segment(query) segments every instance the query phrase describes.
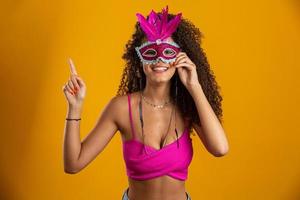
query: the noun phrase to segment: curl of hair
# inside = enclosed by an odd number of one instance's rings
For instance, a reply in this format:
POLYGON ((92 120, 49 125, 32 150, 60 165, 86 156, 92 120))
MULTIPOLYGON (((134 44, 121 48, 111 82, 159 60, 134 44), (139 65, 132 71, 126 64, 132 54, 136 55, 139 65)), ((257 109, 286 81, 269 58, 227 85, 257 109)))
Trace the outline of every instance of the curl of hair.
MULTIPOLYGON (((201 42, 203 35, 197 27, 191 22, 188 19, 182 18, 180 23, 176 30, 172 35, 173 40, 181 47, 182 51, 186 53, 196 66, 197 73, 199 82, 208 101, 221 124, 222 122, 222 109, 221 105, 222 97, 219 91, 220 88, 215 79, 215 75, 211 69, 204 51, 201 46, 201 42)), ((125 60, 125 67, 123 71, 119 88, 117 92, 117 96, 138 91, 143 90, 146 84, 146 77, 144 73, 142 64, 135 50, 135 46, 140 46, 146 38, 146 36, 140 27, 139 22, 136 22, 135 26, 135 30, 131 38, 126 44, 125 51, 121 58, 125 60), (141 78, 142 88, 140 88, 140 76, 141 78), (140 75, 136 75, 138 71, 140 75)), ((192 131, 192 122, 202 126, 197 110, 196 106, 192 97, 180 80, 177 70, 171 80, 171 98, 175 101, 177 101, 177 105, 184 118, 189 121, 188 129, 190 134, 192 131), (177 100, 175 93, 175 79, 177 75, 177 89, 178 87, 177 100)), ((168 20, 172 19, 176 15, 169 13, 168 16, 168 20)))

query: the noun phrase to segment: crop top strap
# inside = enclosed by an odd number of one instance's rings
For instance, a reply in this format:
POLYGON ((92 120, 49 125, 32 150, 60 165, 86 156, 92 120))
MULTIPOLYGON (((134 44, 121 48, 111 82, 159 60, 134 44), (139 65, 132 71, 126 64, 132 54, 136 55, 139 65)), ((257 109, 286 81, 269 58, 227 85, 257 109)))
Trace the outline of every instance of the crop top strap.
POLYGON ((132 138, 135 139, 135 130, 134 129, 132 116, 131 105, 130 93, 127 94, 128 98, 128 108, 129 112, 130 124, 132 132, 132 138))

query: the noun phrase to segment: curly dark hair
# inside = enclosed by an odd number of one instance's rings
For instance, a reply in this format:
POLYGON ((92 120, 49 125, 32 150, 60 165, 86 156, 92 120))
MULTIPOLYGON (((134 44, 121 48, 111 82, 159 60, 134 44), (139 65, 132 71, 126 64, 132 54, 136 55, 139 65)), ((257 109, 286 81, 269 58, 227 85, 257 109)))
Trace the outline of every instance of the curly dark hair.
MULTIPOLYGON (((198 78, 204 93, 221 124, 222 122, 222 109, 221 105, 222 97, 219 91, 220 88, 215 79, 213 72, 210 68, 206 55, 201 46, 201 40, 203 35, 195 25, 187 19, 182 18, 176 30, 172 35, 173 39, 195 64, 198 78)), ((146 36, 140 27, 139 22, 136 22, 135 27, 135 31, 133 34, 131 39, 127 42, 125 51, 122 57, 126 62, 117 94, 118 96, 142 90, 146 84, 146 77, 143 71, 143 66, 135 50, 135 47, 139 46, 146 40, 146 36), (142 89, 139 85, 140 78, 137 75, 137 71, 141 72, 142 84, 142 89)), ((201 123, 193 98, 185 87, 180 81, 177 70, 171 79, 171 99, 175 101, 175 78, 177 75, 177 84, 178 90, 177 105, 184 118, 189 121, 188 129, 190 134, 192 131, 192 122, 201 125, 201 123)), ((176 15, 169 13, 168 16, 168 20, 172 19, 176 15)), ((148 14, 147 19, 148 21, 149 16, 148 14)))

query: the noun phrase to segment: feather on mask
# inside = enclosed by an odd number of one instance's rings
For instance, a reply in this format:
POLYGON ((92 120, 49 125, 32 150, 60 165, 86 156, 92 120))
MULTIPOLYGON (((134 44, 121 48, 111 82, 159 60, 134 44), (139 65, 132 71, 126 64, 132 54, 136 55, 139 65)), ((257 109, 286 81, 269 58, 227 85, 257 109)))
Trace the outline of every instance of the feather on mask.
POLYGON ((152 10, 149 15, 148 20, 140 13, 136 13, 141 28, 146 35, 148 41, 144 43, 140 46, 135 48, 139 57, 142 62, 147 64, 156 63, 161 59, 163 62, 168 63, 175 61, 177 55, 180 51, 179 45, 174 42, 164 41, 174 33, 178 26, 181 20, 182 13, 178 13, 175 17, 168 22, 168 5, 165 10, 163 7, 161 14, 157 14, 156 12, 152 10))
POLYGON ((148 41, 153 41, 160 40, 162 41, 172 35, 173 32, 175 31, 181 20, 182 13, 178 13, 175 17, 168 22, 168 7, 167 5, 165 10, 163 7, 161 14, 158 14, 154 11, 153 10, 150 12, 148 20, 141 14, 140 13, 136 13, 141 28, 147 36, 148 41))

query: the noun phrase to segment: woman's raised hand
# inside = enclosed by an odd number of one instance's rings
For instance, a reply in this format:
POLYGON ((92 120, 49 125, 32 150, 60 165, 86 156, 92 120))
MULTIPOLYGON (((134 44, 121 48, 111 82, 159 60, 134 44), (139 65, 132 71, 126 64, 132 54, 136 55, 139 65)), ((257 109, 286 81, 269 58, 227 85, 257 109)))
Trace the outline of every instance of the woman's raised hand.
POLYGON ((70 57, 68 60, 70 67, 70 69, 71 73, 68 81, 63 87, 63 91, 68 102, 70 106, 78 107, 82 106, 86 93, 86 86, 83 80, 77 75, 77 70, 76 72, 75 66, 70 57))

